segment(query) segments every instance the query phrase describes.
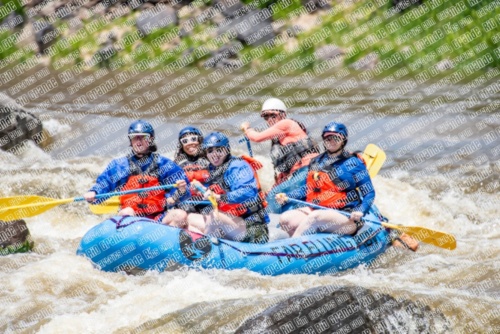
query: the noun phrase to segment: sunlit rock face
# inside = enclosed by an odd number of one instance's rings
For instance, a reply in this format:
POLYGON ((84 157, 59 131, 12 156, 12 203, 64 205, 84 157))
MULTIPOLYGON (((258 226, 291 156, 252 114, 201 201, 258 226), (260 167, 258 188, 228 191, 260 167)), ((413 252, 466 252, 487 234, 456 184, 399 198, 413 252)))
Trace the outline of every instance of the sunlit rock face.
POLYGON ((27 226, 24 220, 17 220, 8 222, 0 221, 0 256, 2 256, 14 253, 26 252, 32 249, 34 245, 33 241, 31 240, 31 236, 27 226))
POLYGON ((3 93, 0 92, 0 147, 2 150, 9 151, 15 154, 16 150, 20 149, 27 140, 32 140, 38 144, 42 142, 44 137, 42 123, 36 116, 17 104, 13 99, 3 93))

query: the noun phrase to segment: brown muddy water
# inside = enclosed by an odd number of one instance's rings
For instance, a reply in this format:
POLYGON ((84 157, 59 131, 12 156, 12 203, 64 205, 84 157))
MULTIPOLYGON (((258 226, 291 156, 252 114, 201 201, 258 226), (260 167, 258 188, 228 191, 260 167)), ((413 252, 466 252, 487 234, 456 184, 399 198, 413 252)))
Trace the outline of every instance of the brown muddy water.
MULTIPOLYGON (((238 125, 249 119, 254 127, 263 128, 265 123, 259 118, 260 104, 271 95, 286 99, 290 116, 305 123, 314 138, 318 139, 322 127, 331 120, 343 121, 350 130, 349 149, 361 150, 370 142, 385 149, 389 160, 374 181, 377 193, 376 204, 393 223, 424 226, 456 235, 458 246, 453 252, 423 244, 418 252, 389 251, 371 266, 362 266, 335 276, 291 275, 268 277, 245 271, 189 270, 132 276, 97 271, 86 259, 75 255, 81 236, 105 217, 93 215, 84 204, 63 205, 26 220, 36 245, 34 252, 0 257, 2 288, 0 292, 0 331, 6 333, 121 333, 130 332, 151 320, 162 318, 172 321, 205 303, 204 312, 216 322, 194 328, 177 326, 173 333, 202 332, 233 333, 247 317, 245 305, 265 305, 264 299, 301 292, 309 288, 332 284, 363 287, 420 302, 443 313, 449 322, 443 333, 500 333, 500 214, 499 181, 500 157, 499 69, 494 69, 452 84, 442 78, 420 82, 401 72, 395 76, 364 81, 359 76, 339 72, 275 78, 251 70, 222 75, 192 69, 156 77, 153 72, 126 78, 107 70, 83 73, 63 83, 56 73, 48 72, 43 82, 58 82, 51 90, 25 104, 41 118, 50 137, 42 149, 29 144, 16 154, 1 152, 0 196, 39 195, 61 198, 80 196, 88 189, 110 160, 128 152, 126 131, 130 122, 138 118, 149 119, 155 126, 160 153, 173 157, 178 131, 186 125, 198 126, 206 133, 213 130, 224 131, 230 136, 232 149, 238 154, 246 153, 246 146, 238 142, 241 137, 238 125)), ((271 187, 273 178, 268 143, 252 145, 257 158, 266 165, 261 175, 265 189, 271 187)), ((9 93, 9 89, 36 72, 29 72, 0 88, 12 97, 21 99, 32 87, 9 93)))

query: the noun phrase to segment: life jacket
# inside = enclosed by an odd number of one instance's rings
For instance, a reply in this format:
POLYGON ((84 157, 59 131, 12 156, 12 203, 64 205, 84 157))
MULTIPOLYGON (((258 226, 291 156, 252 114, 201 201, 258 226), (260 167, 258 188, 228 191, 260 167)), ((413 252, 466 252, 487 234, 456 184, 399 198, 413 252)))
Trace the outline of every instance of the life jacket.
MULTIPOLYGON (((190 182, 196 180, 202 183, 206 183, 210 175, 208 168, 210 162, 204 157, 197 157, 193 158, 183 153, 181 153, 176 157, 175 161, 184 171, 186 175, 190 182)), ((192 188, 191 191, 191 195, 194 196, 201 195, 196 189, 192 188)))
POLYGON ((222 195, 230 191, 230 186, 225 179, 224 175, 232 162, 236 160, 243 160, 250 164, 257 183, 258 191, 257 200, 252 201, 249 203, 237 203, 235 204, 220 202, 218 207, 220 211, 228 213, 234 216, 245 218, 256 213, 256 212, 263 211, 267 205, 264 194, 261 188, 257 173, 255 168, 260 164, 262 166, 257 160, 246 156, 240 158, 236 157, 232 157, 222 165, 218 167, 212 172, 208 181, 209 187, 214 193, 222 195))
POLYGON ((321 166, 320 162, 327 153, 325 152, 311 161, 306 181, 306 201, 318 205, 330 208, 339 209, 343 208, 348 204, 355 201, 360 201, 361 197, 356 189, 347 190, 349 184, 341 181, 339 177, 343 169, 335 167, 335 162, 344 161, 352 157, 356 157, 366 164, 360 153, 350 153, 346 152, 330 163, 321 166))
POLYGON ((306 155, 320 152, 318 145, 307 133, 305 126, 300 122, 293 120, 298 124, 307 136, 307 137, 296 142, 283 145, 280 143, 279 138, 272 138, 271 157, 275 170, 276 175, 280 173, 288 174, 294 165, 302 159, 306 155))
MULTIPOLYGON (((120 201, 121 207, 131 207, 137 215, 146 216, 150 216, 164 211, 166 206, 165 191, 163 190, 156 190, 142 193, 129 194, 120 196, 120 201)), ((141 168, 132 158, 132 154, 127 157, 129 163, 130 175, 126 183, 120 190, 123 191, 160 186, 158 161, 159 155, 152 152, 151 157, 152 161, 146 170, 143 172, 141 168)))

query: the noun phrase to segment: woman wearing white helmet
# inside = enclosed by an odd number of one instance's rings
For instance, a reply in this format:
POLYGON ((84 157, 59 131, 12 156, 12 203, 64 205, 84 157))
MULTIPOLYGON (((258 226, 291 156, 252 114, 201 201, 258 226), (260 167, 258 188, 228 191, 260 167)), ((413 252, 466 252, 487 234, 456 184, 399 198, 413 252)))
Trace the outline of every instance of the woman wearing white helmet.
POLYGON ((260 142, 268 140, 272 140, 271 155, 275 170, 275 183, 279 184, 290 178, 292 174, 301 168, 308 166, 311 159, 318 155, 319 149, 317 145, 308 135, 304 125, 297 121, 287 118, 287 108, 281 99, 271 98, 266 100, 263 104, 261 112, 261 116, 267 123, 269 128, 264 131, 259 132, 251 128, 249 122, 242 123, 241 128, 250 141, 260 142))

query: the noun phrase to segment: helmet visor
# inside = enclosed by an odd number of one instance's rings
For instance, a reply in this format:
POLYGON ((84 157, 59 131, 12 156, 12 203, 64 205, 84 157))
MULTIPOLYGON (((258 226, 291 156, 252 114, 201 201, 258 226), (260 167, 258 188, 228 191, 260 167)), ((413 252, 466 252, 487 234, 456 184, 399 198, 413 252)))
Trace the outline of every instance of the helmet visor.
POLYGON ((327 132, 322 136, 323 140, 324 141, 328 141, 328 142, 332 141, 339 142, 343 142, 344 140, 344 136, 338 133, 332 132, 327 132))
POLYGON ((144 139, 149 140, 150 136, 150 134, 146 133, 133 133, 128 135, 129 139, 131 140, 135 138, 144 139))

